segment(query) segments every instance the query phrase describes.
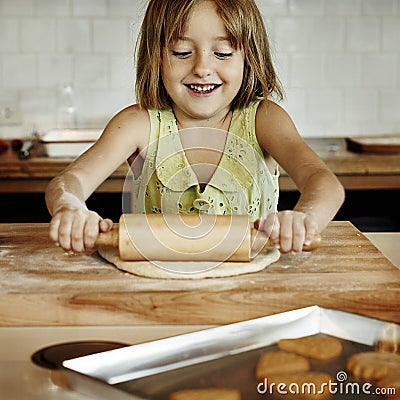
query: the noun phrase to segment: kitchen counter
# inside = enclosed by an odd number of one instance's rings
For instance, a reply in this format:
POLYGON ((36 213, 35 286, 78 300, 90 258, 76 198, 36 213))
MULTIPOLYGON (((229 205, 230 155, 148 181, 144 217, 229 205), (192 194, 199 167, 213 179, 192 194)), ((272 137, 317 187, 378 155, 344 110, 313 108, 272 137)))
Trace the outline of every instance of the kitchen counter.
MULTIPOLYGON (((368 190, 379 189, 400 189, 400 157, 399 153, 395 154, 385 153, 358 153, 347 150, 345 138, 318 138, 314 139, 305 139, 309 145, 335 174, 347 190, 360 190, 364 189, 368 190)), ((282 178, 280 182, 282 190, 294 190, 296 189, 294 184, 284 171, 282 171, 282 178)))
MULTIPOLYGON (((50 158, 45 155, 40 145, 33 150, 29 159, 25 160, 20 160, 15 152, 10 149, 4 153, 0 154, 0 193, 44 193, 46 187, 49 181, 69 165, 74 160, 71 158, 50 158)), ((112 175, 109 179, 104 182, 98 189, 99 192, 122 192, 125 178, 128 172, 128 163, 123 163, 112 175)))
MULTIPOLYGON (((354 190, 365 189, 400 189, 400 159, 399 154, 361 154, 348 151, 346 147, 345 139, 341 138, 306 139, 309 144, 325 162, 328 166, 338 177, 346 189, 354 190)), ((69 158, 49 158, 43 155, 42 149, 38 148, 32 152, 31 158, 27 160, 19 160, 16 153, 10 150, 0 155, 0 193, 21 193, 25 192, 34 193, 43 193, 50 180, 73 161, 69 158)), ((97 190, 97 192, 121 192, 128 169, 127 163, 123 163, 97 190)), ((285 171, 281 171, 280 184, 281 191, 289 191, 297 189, 285 171)))
POLYGON ((313 252, 296 255, 283 255, 279 261, 259 273, 229 278, 191 281, 145 279, 124 273, 106 262, 95 253, 91 255, 68 255, 48 241, 46 224, 0 224, 0 326, 137 325, 161 324, 188 325, 207 325, 224 324, 281 312, 311 305, 319 305, 392 321, 400 323, 400 271, 360 232, 350 222, 332 222, 324 232, 321 246, 313 252))

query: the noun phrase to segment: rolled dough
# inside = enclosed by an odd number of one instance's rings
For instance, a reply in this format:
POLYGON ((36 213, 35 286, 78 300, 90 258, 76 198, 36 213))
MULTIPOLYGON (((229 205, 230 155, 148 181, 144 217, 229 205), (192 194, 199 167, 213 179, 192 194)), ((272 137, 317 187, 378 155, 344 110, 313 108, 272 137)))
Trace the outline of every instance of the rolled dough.
POLYGON ((210 262, 194 262, 156 261, 122 261, 119 256, 118 249, 110 246, 98 246, 98 252, 100 256, 121 270, 143 277, 161 279, 193 279, 218 278, 234 276, 258 272, 264 269, 269 265, 279 260, 280 256, 279 250, 275 248, 265 248, 253 259, 249 262, 224 262, 220 263, 210 262))

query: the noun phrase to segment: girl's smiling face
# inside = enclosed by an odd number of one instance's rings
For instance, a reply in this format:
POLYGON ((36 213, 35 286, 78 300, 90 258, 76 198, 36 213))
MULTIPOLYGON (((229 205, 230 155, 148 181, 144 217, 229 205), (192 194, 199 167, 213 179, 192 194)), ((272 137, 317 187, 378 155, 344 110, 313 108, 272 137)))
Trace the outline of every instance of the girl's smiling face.
POLYGON ((221 122, 229 112, 231 103, 240 89, 243 77, 244 59, 242 51, 233 47, 229 40, 224 24, 217 12, 213 1, 203 1, 194 8, 183 36, 164 50, 162 65, 162 77, 165 88, 173 103, 173 109, 177 119, 181 123, 188 119, 196 119, 197 123, 206 122, 208 126, 212 121, 221 122))

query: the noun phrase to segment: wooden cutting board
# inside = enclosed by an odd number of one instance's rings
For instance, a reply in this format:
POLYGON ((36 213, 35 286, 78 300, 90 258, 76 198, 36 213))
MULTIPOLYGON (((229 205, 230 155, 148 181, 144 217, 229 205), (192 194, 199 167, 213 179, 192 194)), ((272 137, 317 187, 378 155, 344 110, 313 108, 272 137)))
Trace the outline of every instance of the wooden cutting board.
POLYGON ((348 150, 359 153, 374 153, 389 154, 400 153, 400 135, 393 136, 387 136, 365 137, 361 137, 347 138, 346 141, 348 150))
POLYGON ((100 258, 96 253, 89 255, 68 255, 48 241, 46 224, 0 224, 0 326, 125 325, 172 324, 185 325, 207 325, 224 324, 272 314, 310 305, 316 305, 358 313, 373 317, 400 322, 400 271, 349 222, 332 222, 323 233, 321 246, 315 252, 298 255, 283 255, 279 261, 261 272, 237 277, 191 281, 176 281, 141 278, 120 271, 100 258))

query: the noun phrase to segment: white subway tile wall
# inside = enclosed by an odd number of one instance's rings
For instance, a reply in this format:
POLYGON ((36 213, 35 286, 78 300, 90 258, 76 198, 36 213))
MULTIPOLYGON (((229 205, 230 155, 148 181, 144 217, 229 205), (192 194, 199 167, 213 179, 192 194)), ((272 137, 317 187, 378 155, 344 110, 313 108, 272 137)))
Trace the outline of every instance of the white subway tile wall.
MULTIPOLYGON (((282 105, 290 113, 303 137, 318 137, 400 133, 400 0, 256 0, 265 20, 277 71, 285 89, 286 97, 282 105)), ((147 0, 0 0, 0 112, 8 107, 15 114, 10 123, 0 120, 0 137, 27 136, 34 130, 45 131, 57 126, 60 91, 66 86, 72 86, 76 125, 80 127, 103 127, 116 112, 135 101, 134 90, 135 69, 134 60, 135 43, 146 6, 147 0)))

